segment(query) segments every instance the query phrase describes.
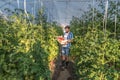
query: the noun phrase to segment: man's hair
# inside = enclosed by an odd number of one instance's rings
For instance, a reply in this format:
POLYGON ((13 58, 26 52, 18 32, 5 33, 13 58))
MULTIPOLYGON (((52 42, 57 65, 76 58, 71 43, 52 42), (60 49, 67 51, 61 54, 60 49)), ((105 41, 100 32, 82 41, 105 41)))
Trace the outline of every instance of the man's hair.
POLYGON ((66 28, 70 29, 70 26, 68 24, 66 27, 65 25, 65 30, 66 28))

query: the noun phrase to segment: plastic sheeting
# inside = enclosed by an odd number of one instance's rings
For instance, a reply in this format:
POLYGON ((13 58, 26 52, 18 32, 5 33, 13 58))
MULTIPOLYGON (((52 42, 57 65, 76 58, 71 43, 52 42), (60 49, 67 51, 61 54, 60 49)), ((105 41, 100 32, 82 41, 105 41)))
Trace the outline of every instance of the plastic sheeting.
MULTIPOLYGON (((10 10, 13 10, 17 8, 24 9, 24 10, 26 13, 26 15, 28 11, 29 12, 35 16, 36 16, 37 13, 40 8, 43 7, 45 8, 45 12, 48 18, 48 21, 51 22, 56 21, 61 24, 69 24, 69 23, 73 16, 75 17, 79 17, 86 11, 90 8, 90 4, 93 9, 93 15, 90 16, 93 16, 93 23, 94 21, 94 7, 97 7, 99 10, 98 3, 99 0, 0 0, 0 9, 4 14, 8 14, 4 12, 5 7, 6 8, 10 8, 10 10)), ((102 0, 105 1, 106 3, 106 0, 102 0)), ((114 0, 116 1, 118 0, 114 0)), ((93 25, 94 27, 94 24, 93 25)))

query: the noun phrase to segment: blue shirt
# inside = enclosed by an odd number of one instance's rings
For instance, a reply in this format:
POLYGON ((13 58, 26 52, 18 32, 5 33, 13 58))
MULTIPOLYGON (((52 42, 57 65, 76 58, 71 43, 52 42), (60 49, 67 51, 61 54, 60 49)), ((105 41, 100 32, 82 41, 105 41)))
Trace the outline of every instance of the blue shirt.
MULTIPOLYGON (((73 39, 73 33, 71 32, 67 33, 63 33, 65 34, 63 35, 65 39, 65 40, 69 40, 73 39), (67 38, 66 36, 67 34, 67 38)), ((70 48, 71 44, 72 43, 69 43, 64 46, 62 47, 65 47, 70 48)))

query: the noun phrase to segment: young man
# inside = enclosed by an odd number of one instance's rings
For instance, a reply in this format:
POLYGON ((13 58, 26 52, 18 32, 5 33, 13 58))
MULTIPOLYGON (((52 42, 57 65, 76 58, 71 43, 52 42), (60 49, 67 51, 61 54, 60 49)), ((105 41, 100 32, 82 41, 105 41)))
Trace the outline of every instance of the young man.
POLYGON ((63 44, 62 45, 62 66, 67 67, 68 65, 68 58, 70 51, 71 42, 73 41, 73 34, 74 33, 70 32, 70 26, 65 26, 65 32, 63 36, 64 38, 65 43, 63 44))

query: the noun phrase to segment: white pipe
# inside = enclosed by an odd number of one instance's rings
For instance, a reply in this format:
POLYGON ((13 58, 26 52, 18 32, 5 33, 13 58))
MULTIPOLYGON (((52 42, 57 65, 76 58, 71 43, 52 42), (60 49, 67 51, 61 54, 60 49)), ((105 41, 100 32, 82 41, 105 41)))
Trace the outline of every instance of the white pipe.
POLYGON ((27 13, 26 8, 26 0, 24 0, 24 12, 27 13))
POLYGON ((26 15, 27 18, 29 19, 29 18, 26 8, 26 0, 24 0, 24 11, 26 15))
POLYGON ((103 23, 104 27, 104 34, 106 37, 106 32, 107 22, 107 18, 108 14, 107 16, 108 10, 108 0, 106 2, 105 11, 103 23))
POLYGON ((20 8, 19 1, 20 0, 17 0, 18 8, 19 9, 20 8))
POLYGON ((43 3, 42 0, 41 1, 41 7, 43 7, 43 3))

